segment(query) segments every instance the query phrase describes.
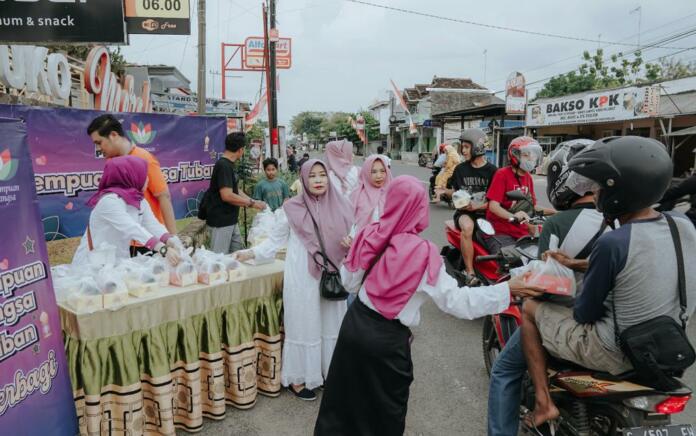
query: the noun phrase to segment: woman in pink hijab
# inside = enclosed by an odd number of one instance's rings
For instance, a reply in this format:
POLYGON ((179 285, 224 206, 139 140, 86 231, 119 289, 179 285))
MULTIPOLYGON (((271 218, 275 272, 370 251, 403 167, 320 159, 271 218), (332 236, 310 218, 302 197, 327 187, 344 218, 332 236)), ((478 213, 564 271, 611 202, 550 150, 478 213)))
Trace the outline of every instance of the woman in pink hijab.
POLYGON ((329 301, 321 298, 319 288, 321 269, 314 259, 315 254, 322 250, 313 223, 314 219, 322 236, 327 256, 339 269, 347 253, 350 240, 347 236, 353 224, 352 211, 347 203, 330 180, 324 163, 314 158, 301 166, 302 193, 287 201, 282 208, 282 212, 276 212, 276 223, 268 238, 264 242, 250 250, 238 252, 237 258, 243 261, 250 259, 273 260, 278 249, 287 246, 284 275, 283 294, 285 338, 283 347, 281 383, 300 399, 309 401, 317 399, 313 389, 322 385, 327 374, 341 323, 346 311, 346 301, 329 301))
POLYGON ((412 337, 409 327, 420 322, 420 307, 429 297, 443 311, 461 318, 471 319, 501 312, 510 305, 510 294, 525 297, 539 294, 540 289, 528 289, 521 277, 494 286, 471 288, 458 286, 456 280, 447 274, 437 247, 419 235, 429 224, 427 192, 422 182, 412 176, 400 176, 393 180, 387 191, 384 213, 378 222, 368 225, 356 236, 341 272, 347 290, 359 294, 344 318, 328 376, 314 435, 403 435, 410 387, 414 375, 410 349, 412 337))
POLYGON ((325 151, 325 159, 331 183, 335 186, 346 200, 350 200, 350 196, 357 187, 359 182, 359 169, 353 165, 353 143, 347 140, 343 139, 344 140, 332 141, 326 144, 325 151))
POLYGON ((167 256, 171 263, 178 263, 178 251, 181 247, 181 243, 177 237, 169 234, 166 229, 155 217, 143 193, 147 185, 147 162, 139 157, 131 156, 121 156, 106 161, 103 173, 96 193, 85 204, 92 209, 86 231, 71 262, 76 265, 89 263, 91 252, 105 245, 115 247, 117 259, 129 258, 131 241, 137 241, 149 249, 167 256))
POLYGON ((372 155, 366 159, 361 169, 359 185, 351 196, 351 200, 355 217, 356 230, 360 230, 367 225, 377 221, 381 215, 384 209, 385 196, 387 188, 392 179, 392 174, 384 157, 377 155, 372 155))

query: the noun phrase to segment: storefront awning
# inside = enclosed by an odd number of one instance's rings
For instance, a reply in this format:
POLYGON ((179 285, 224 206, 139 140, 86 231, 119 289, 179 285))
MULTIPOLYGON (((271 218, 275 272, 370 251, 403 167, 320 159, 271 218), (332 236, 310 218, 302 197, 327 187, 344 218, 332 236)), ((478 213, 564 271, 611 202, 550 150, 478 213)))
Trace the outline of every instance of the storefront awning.
POLYGON ((696 126, 676 131, 674 131, 668 134, 667 134, 663 136, 670 137, 683 136, 696 135, 696 126))

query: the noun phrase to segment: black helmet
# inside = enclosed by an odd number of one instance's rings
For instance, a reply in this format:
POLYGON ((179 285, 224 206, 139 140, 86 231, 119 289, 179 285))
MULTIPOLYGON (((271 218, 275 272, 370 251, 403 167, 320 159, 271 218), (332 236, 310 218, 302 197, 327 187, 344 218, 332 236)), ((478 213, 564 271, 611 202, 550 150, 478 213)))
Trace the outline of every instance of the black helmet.
POLYGON ((462 131, 462 132, 459 138, 461 142, 467 142, 471 144, 471 154, 472 158, 485 155, 486 148, 487 136, 485 132, 481 129, 477 128, 470 128, 462 131))
POLYGON ((567 163, 570 158, 594 143, 594 141, 587 139, 575 139, 558 144, 557 151, 551 157, 551 161, 548 166, 547 171, 547 196, 556 210, 564 210, 570 208, 574 202, 585 193, 578 193, 566 183, 571 172, 567 167, 567 163))
POLYGON ((608 218, 612 220, 623 214, 634 212, 652 205, 659 201, 670 184, 673 171, 673 164, 663 144, 654 139, 632 136, 603 138, 573 157, 568 164, 569 169, 599 184, 599 193, 596 206, 608 218))

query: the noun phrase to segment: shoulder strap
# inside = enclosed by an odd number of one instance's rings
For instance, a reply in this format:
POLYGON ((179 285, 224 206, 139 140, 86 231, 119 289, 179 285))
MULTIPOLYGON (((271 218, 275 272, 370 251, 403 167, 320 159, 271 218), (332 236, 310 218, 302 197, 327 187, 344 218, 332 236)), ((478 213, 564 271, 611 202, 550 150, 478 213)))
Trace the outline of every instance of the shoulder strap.
POLYGON ((673 217, 668 214, 664 214, 669 226, 676 253, 678 273, 678 288, 680 307, 680 313, 679 317, 682 323, 682 327, 686 330, 686 324, 688 320, 687 309, 687 302, 686 289, 683 252, 678 229, 673 217))
POLYGON ((587 259, 591 253, 594 245, 599 238, 605 231, 607 227, 607 223, 603 220, 599 230, 590 240, 586 245, 575 257, 577 259, 587 259))

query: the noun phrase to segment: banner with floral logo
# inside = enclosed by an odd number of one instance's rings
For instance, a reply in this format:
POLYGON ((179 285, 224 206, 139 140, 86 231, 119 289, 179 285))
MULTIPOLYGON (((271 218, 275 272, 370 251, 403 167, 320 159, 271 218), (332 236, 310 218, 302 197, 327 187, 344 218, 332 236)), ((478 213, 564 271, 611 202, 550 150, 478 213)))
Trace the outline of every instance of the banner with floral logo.
MULTIPOLYGON (((35 173, 35 183, 47 241, 82 235, 86 227, 89 211, 85 205, 87 200, 97 188, 104 164, 104 158, 96 149, 86 131, 91 120, 102 112, 74 109, 43 108, 13 105, 0 105, 0 117, 20 118, 26 121, 30 150, 35 173)), ((214 164, 224 147, 226 132, 226 119, 222 117, 177 116, 164 114, 120 113, 115 115, 122 123, 127 137, 134 144, 151 152, 159 161, 168 184, 177 219, 196 216, 199 202, 208 186, 214 164)), ((0 177, 4 170, 0 166, 0 177)))
POLYGON ((18 435, 74 435, 78 432, 76 415, 63 345, 60 321, 51 280, 46 244, 43 240, 43 234, 33 182, 33 173, 27 142, 26 126, 21 120, 0 118, 0 228, 4 229, 0 246, 0 429, 0 433, 18 435))

